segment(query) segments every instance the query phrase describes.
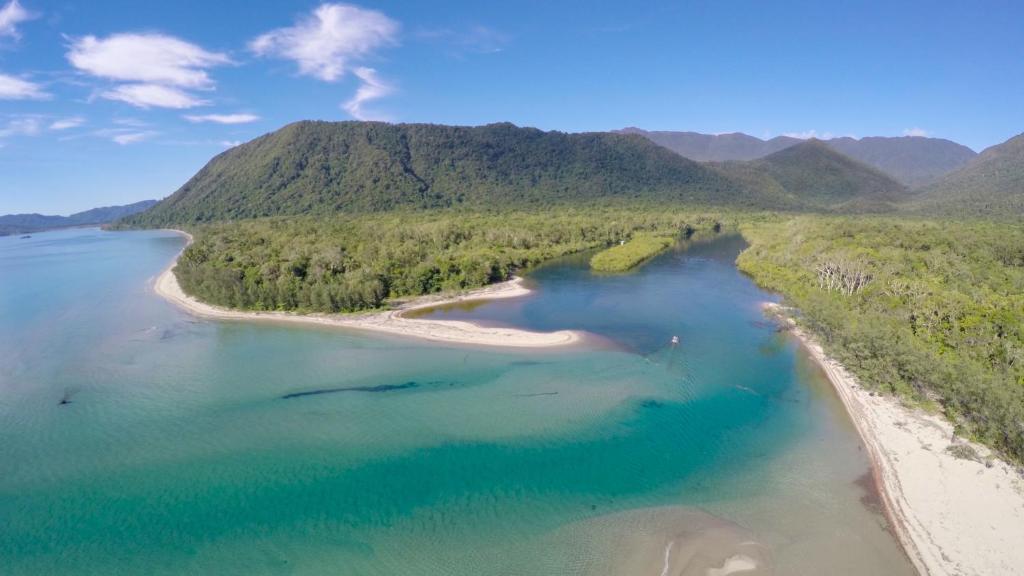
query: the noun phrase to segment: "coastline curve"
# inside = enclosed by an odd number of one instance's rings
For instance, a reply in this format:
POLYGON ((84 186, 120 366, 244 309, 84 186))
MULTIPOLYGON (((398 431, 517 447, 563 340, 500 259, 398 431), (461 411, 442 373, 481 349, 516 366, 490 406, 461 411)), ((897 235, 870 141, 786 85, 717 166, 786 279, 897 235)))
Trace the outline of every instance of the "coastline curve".
POLYGON ((955 437, 953 425, 939 416, 903 405, 894 398, 866 390, 842 364, 829 357, 817 340, 797 326, 785 308, 777 303, 765 302, 761 308, 788 324, 789 330, 824 372, 853 423, 870 457, 873 474, 894 532, 918 572, 924 576, 1013 575, 1024 562, 1024 481, 1009 464, 995 458, 987 448, 975 443, 969 444, 977 453, 989 456, 987 463, 957 458, 946 449, 955 437))

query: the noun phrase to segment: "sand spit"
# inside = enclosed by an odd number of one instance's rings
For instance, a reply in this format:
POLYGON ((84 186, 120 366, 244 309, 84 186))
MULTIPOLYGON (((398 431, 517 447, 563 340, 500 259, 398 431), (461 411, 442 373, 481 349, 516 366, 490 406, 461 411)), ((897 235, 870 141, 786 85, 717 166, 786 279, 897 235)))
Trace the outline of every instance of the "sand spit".
MULTIPOLYGON (((184 293, 173 273, 176 260, 155 279, 154 288, 157 294, 195 315, 213 319, 270 321, 332 326, 350 329, 362 330, 445 343, 514 348, 545 348, 566 346, 580 343, 584 334, 577 331, 536 332, 512 328, 479 326, 470 322, 405 318, 403 313, 424 308, 471 300, 490 300, 521 297, 531 293, 520 277, 461 294, 448 296, 428 296, 411 300, 392 310, 359 314, 302 314, 283 312, 255 312, 234 310, 204 303, 184 293)), ((191 244, 192 237, 184 232, 176 231, 186 236, 191 244)))
MULTIPOLYGON (((952 425, 941 417, 902 405, 897 399, 873 393, 860 386, 854 376, 841 365, 827 356, 815 340, 794 325, 792 332, 806 347, 828 376, 850 415, 872 459, 875 475, 897 536, 920 573, 930 576, 992 576, 1021 574, 1024 569, 1024 478, 1011 466, 993 457, 985 447, 955 438, 952 425), (978 461, 955 457, 946 449, 954 444, 969 444, 980 456, 978 461)), ((784 309, 775 303, 765 303, 765 310, 788 318, 784 309)))

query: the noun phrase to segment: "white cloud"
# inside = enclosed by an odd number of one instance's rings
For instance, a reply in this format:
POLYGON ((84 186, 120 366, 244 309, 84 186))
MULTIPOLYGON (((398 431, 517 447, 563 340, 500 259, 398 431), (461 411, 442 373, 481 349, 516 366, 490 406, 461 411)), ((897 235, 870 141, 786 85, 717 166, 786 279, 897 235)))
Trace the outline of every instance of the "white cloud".
POLYGON ((127 132, 121 134, 113 135, 111 138, 114 142, 120 145, 126 145, 143 141, 155 135, 155 132, 127 132))
POLYGON ((98 77, 121 81, 163 84, 182 88, 207 89, 214 87, 206 69, 232 62, 225 54, 209 52, 198 46, 173 37, 160 34, 116 34, 104 39, 88 36, 74 41, 67 55, 68 60, 79 70, 98 77))
POLYGON ((77 117, 71 117, 55 120, 49 126, 49 130, 60 131, 78 127, 82 125, 86 122, 85 118, 76 116, 77 117))
POLYGON ((13 136, 32 136, 38 134, 41 129, 40 119, 34 117, 13 118, 0 128, 0 138, 5 138, 13 136))
POLYGON ((805 140, 814 138, 826 140, 835 137, 831 132, 818 133, 815 129, 798 132, 787 132, 782 134, 783 136, 805 140))
POLYGON ((100 93, 102 97, 111 100, 121 101, 140 108, 158 107, 176 109, 186 109, 208 104, 206 100, 199 99, 187 92, 174 87, 165 86, 158 84, 125 84, 100 93))
POLYGON ((448 46, 452 54, 460 57, 467 53, 490 54, 501 52, 510 39, 507 35, 494 29, 481 25, 476 25, 462 29, 440 28, 431 29, 425 28, 416 31, 416 37, 429 42, 442 43, 448 46))
POLYGON ((250 123, 259 120, 260 116, 244 113, 238 113, 234 114, 217 114, 195 115, 185 115, 184 118, 190 122, 197 123, 211 122, 221 124, 239 124, 250 123))
POLYGON ((40 100, 50 98, 50 95, 44 91, 41 86, 35 83, 27 81, 17 77, 0 73, 0 100, 12 100, 35 99, 40 100))
POLYGON ((143 141, 159 134, 158 132, 150 130, 143 130, 132 128, 109 128, 105 129, 97 130, 92 135, 110 140, 120 145, 126 145, 143 141))
POLYGON ((0 9, 0 37, 12 37, 16 39, 21 38, 16 26, 22 22, 30 20, 36 17, 21 6, 18 0, 12 0, 0 9))
POLYGON ((394 88, 380 79, 374 68, 360 67, 352 71, 360 79, 361 84, 354 96, 341 106, 351 115, 358 120, 387 120, 386 117, 376 115, 363 109, 363 105, 367 102, 381 98, 392 93, 394 88))
POLYGON ((322 4, 310 15, 300 19, 294 26, 276 29, 262 35, 250 42, 249 47, 256 55, 277 57, 296 61, 301 74, 312 76, 328 82, 335 81, 344 76, 351 61, 366 57, 378 48, 395 43, 399 28, 399 24, 380 12, 346 4, 322 4))
POLYGON ((914 128, 903 129, 903 136, 918 137, 927 137, 931 134, 927 130, 917 127, 912 127, 914 128))
POLYGON ((92 35, 74 40, 67 54, 68 61, 77 69, 95 77, 127 83, 102 92, 101 96, 108 99, 122 101, 141 108, 160 107, 179 109, 189 108, 209 103, 185 90, 212 90, 215 85, 208 73, 209 68, 232 63, 226 54, 207 51, 199 46, 174 37, 155 33, 145 34, 123 33, 100 39, 92 35))
POLYGON ((225 140, 218 143, 222 146, 226 148, 232 148, 242 144, 243 142, 239 140, 230 140, 232 141, 225 140))

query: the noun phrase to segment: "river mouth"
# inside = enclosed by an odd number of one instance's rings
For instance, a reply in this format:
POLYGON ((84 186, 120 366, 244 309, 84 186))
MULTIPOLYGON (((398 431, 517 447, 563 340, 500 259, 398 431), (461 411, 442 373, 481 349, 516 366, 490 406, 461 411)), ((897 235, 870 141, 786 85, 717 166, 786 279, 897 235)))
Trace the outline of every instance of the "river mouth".
POLYGON ((534 295, 451 312, 535 330, 581 329, 616 344, 544 352, 488 350, 384 339, 346 331, 193 319, 150 293, 146 285, 182 247, 180 237, 160 232, 115 233, 81 230, 35 235, 32 242, 0 246, 0 275, 23 280, 0 291, 0 357, 9 369, 0 404, 0 515, 0 558, 5 574, 351 573, 356 574, 618 574, 757 573, 912 574, 893 537, 880 528, 879 514, 865 507, 859 480, 869 468, 853 429, 820 372, 760 312, 759 303, 770 297, 737 272, 732 262, 743 241, 731 235, 664 253, 628 275, 593 277, 579 255, 531 271, 534 295))
MULTIPOLYGON (((704 322, 715 310, 698 312, 692 304, 693 295, 706 294, 718 282, 722 290, 736 291, 734 303, 725 298, 706 298, 704 303, 720 309, 731 304, 752 305, 743 291, 752 287, 736 271, 733 264, 736 257, 748 244, 736 232, 702 236, 700 240, 682 241, 627 273, 607 274, 592 272, 588 266, 593 251, 570 255, 543 264, 529 271, 525 277, 535 293, 527 297, 500 301, 463 301, 414 311, 407 317, 469 321, 483 325, 521 328, 539 331, 570 329, 594 334, 627 350, 643 355, 661 353, 696 337, 687 330, 714 328, 711 322, 704 322)), ((731 316, 722 309, 722 318, 731 316)))

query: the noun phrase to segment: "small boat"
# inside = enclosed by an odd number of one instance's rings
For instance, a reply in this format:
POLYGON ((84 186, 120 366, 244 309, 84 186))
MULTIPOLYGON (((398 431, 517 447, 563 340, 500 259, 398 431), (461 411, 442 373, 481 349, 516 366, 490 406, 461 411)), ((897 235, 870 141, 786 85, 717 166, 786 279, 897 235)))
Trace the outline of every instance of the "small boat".
POLYGON ((679 344, 680 340, 678 336, 672 336, 671 341, 672 344, 675 345, 679 344))
POLYGON ((21 239, 29 239, 33 237, 30 235, 24 235, 19 238, 21 239))

